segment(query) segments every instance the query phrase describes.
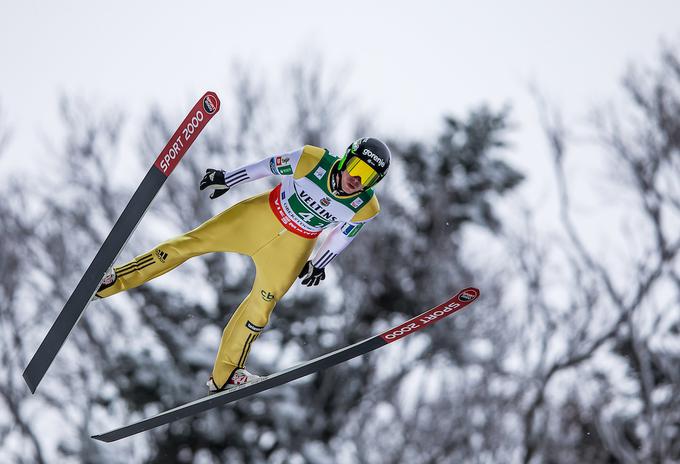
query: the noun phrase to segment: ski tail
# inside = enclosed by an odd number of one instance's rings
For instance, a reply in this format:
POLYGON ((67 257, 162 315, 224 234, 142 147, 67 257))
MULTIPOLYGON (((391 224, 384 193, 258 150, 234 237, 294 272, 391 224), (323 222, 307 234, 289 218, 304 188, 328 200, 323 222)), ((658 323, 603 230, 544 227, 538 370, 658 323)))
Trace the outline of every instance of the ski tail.
POLYGON ((172 172, 200 133, 220 108, 220 101, 215 93, 209 91, 201 97, 182 122, 160 153, 133 195, 73 292, 69 298, 34 355, 23 372, 23 376, 30 390, 34 393, 73 328, 77 323, 98 287, 100 280, 126 243, 167 178, 172 172))
POLYGON ((257 393, 279 386, 339 364, 368 353, 431 325, 447 316, 456 313, 475 301, 480 295, 478 288, 468 287, 439 305, 413 318, 378 335, 373 336, 357 343, 316 358, 267 377, 260 381, 252 384, 247 384, 202 398, 156 415, 102 434, 92 436, 92 438, 105 442, 112 442, 184 418, 245 398, 257 393))

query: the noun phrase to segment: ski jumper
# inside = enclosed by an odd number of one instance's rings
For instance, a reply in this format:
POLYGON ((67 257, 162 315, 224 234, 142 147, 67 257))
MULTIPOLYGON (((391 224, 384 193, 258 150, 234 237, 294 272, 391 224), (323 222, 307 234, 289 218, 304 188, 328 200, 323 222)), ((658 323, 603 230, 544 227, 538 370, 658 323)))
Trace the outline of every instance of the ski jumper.
POLYGON ((125 264, 114 268, 117 278, 113 285, 96 294, 103 298, 138 286, 173 269, 191 257, 212 252, 235 252, 249 256, 254 260, 256 275, 252 290, 236 310, 225 327, 212 374, 216 386, 224 385, 235 369, 244 367, 252 344, 264 329, 274 307, 292 285, 311 254, 319 234, 325 229, 333 228, 312 261, 315 267, 322 268, 329 264, 353 239, 362 227, 379 213, 379 205, 373 189, 368 189, 349 196, 335 195, 331 187, 331 173, 338 160, 325 149, 308 145, 289 153, 267 158, 225 174, 226 183, 230 188, 239 184, 274 175, 282 177, 282 182, 272 190, 244 200, 210 219, 193 230, 165 242, 125 264))

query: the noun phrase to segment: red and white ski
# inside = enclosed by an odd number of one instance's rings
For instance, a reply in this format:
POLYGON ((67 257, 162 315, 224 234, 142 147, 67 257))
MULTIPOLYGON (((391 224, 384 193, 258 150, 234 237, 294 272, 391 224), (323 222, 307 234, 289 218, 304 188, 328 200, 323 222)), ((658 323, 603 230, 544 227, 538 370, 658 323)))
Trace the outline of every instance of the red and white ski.
POLYGON ((150 429, 218 407, 289 382, 360 356, 393 342, 435 323, 447 316, 455 313, 475 301, 480 294, 478 289, 470 287, 463 290, 439 305, 411 319, 380 334, 357 343, 290 368, 281 372, 266 377, 255 383, 248 384, 208 396, 134 423, 93 437, 92 438, 106 442, 113 442, 150 429))
POLYGON ((203 129, 220 108, 220 100, 215 93, 209 91, 200 98, 172 136, 158 156, 122 213, 60 313, 23 373, 24 378, 33 394, 61 347, 81 316, 98 287, 103 276, 131 235, 159 190, 203 129))

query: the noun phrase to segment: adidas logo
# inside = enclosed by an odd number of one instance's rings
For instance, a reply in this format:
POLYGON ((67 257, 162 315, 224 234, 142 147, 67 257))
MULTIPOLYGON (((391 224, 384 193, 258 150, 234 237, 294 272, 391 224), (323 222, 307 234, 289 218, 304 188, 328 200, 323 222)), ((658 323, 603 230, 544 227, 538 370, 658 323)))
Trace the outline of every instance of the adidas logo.
POLYGON ((157 250, 156 253, 156 254, 160 261, 164 263, 168 256, 168 253, 165 252, 161 250, 157 250))

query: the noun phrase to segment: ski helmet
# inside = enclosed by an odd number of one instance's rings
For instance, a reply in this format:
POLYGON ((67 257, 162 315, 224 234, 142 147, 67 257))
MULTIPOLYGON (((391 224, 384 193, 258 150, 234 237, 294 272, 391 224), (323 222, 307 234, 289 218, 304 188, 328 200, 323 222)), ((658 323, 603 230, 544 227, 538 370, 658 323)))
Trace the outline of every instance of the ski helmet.
POLYGON ((389 167, 391 154, 389 148, 381 141, 375 138, 370 137, 366 137, 357 140, 350 145, 341 159, 338 165, 338 171, 346 170, 350 175, 361 177, 362 183, 365 189, 372 187, 384 177, 389 167))

